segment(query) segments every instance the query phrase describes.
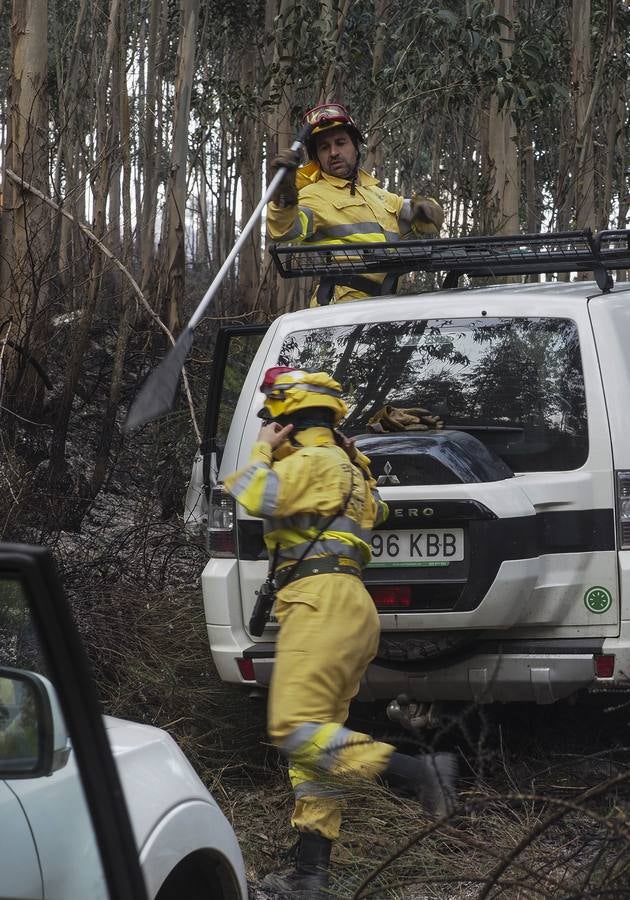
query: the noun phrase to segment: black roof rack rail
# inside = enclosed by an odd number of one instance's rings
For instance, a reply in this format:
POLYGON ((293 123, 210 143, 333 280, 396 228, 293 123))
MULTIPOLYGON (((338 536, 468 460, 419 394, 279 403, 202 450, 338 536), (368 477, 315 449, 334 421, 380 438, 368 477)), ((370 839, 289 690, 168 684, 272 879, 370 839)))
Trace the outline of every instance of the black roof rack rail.
POLYGON ((593 271, 599 287, 604 293, 614 286, 609 270, 630 268, 630 230, 605 230, 595 233, 587 229, 582 231, 556 232, 515 235, 480 236, 445 239, 403 240, 396 242, 368 243, 271 245, 270 252, 281 276, 285 278, 312 276, 343 284, 345 278, 373 273, 398 275, 409 272, 447 272, 442 288, 456 287, 460 275, 479 276, 494 276, 554 273, 576 271, 593 271))

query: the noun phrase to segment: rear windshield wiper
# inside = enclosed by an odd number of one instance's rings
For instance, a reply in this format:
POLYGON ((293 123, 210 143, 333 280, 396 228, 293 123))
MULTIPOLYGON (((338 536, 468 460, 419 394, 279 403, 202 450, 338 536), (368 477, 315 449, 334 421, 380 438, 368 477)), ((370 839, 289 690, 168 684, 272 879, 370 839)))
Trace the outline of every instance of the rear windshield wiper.
POLYGON ((444 428, 447 430, 459 430, 475 432, 498 433, 521 433, 525 430, 523 426, 493 425, 450 425, 446 422, 444 428))

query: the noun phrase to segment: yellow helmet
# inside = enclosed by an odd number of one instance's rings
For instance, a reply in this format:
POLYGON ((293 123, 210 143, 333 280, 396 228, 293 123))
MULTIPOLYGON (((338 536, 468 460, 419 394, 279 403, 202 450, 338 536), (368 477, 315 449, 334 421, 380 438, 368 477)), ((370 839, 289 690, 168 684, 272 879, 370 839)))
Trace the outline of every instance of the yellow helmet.
POLYGON ((265 395, 264 407, 270 418, 275 419, 281 416, 288 416, 297 411, 311 408, 322 407, 333 410, 335 426, 347 415, 348 408, 342 397, 342 389, 338 382, 325 372, 314 373, 281 366, 277 366, 267 370, 260 389, 265 395))

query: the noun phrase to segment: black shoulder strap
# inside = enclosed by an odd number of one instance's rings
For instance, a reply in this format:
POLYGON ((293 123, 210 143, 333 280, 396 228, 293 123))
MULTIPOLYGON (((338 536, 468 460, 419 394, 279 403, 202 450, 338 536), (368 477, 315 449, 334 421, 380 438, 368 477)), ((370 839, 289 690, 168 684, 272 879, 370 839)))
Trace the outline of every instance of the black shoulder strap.
POLYGON ((275 575, 279 553, 279 543, 276 543, 274 549, 270 567, 268 573, 267 577, 269 581, 272 581, 275 575))

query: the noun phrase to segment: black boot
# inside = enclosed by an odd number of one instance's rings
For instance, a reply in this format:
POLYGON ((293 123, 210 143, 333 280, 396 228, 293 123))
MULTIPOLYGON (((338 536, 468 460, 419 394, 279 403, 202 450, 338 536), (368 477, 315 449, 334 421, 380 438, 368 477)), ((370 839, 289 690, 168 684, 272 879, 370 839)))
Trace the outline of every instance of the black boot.
POLYGON ((329 867, 332 842, 318 834, 303 832, 300 837, 295 869, 287 874, 271 873, 264 877, 260 885, 261 890, 287 900, 332 900, 328 891, 329 877, 329 867))
POLYGON ((458 766, 455 754, 443 752, 414 757, 394 752, 383 775, 384 781, 395 788, 401 788, 418 798, 429 813, 440 817, 454 812, 457 806, 456 792, 455 788, 458 766))

